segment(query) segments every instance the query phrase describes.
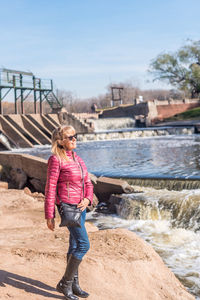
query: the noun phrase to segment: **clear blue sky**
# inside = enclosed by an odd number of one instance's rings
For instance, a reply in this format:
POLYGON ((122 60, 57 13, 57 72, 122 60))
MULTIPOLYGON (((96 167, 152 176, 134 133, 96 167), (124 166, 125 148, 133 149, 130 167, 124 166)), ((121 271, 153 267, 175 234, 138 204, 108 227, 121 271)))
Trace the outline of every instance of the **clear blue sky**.
POLYGON ((142 89, 167 87, 158 82, 152 84, 151 77, 146 73, 151 60, 164 51, 174 51, 184 44, 188 38, 195 40, 200 40, 200 0, 192 0, 106 0, 15 0, 8 1, 0 0, 0 67, 25 71, 30 70, 37 76, 44 78, 52 78, 57 88, 71 91, 80 98, 97 96, 106 92, 106 87, 112 82, 123 82, 128 81, 142 89))

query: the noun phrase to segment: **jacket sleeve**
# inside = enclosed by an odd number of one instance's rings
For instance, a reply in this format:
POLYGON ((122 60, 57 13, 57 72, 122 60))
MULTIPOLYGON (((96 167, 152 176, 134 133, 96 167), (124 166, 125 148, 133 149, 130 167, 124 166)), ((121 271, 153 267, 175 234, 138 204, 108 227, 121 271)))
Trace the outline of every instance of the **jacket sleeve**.
POLYGON ((89 172, 88 174, 87 168, 83 160, 79 157, 78 156, 78 160, 81 165, 83 169, 84 175, 84 198, 86 198, 90 200, 90 205, 92 204, 93 200, 93 185, 89 177, 89 172))
POLYGON ((51 219, 55 217, 55 204, 56 198, 57 182, 59 177, 60 171, 60 163, 58 158, 54 155, 53 155, 48 159, 47 177, 45 189, 45 218, 47 219, 51 219))

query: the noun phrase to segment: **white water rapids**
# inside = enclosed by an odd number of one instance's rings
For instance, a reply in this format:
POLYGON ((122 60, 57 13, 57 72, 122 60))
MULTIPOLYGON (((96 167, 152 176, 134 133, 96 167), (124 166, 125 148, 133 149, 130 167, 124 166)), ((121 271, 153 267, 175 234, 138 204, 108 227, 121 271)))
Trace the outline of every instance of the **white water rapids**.
MULTIPOLYGON (((117 206, 118 215, 107 215, 99 213, 89 213, 87 218, 93 220, 95 224, 101 229, 112 228, 126 228, 134 232, 150 243, 168 266, 189 290, 193 294, 198 298, 195 299, 200 299, 200 221, 200 190, 184 190, 180 192, 174 191, 160 190, 156 190, 152 188, 142 188, 143 193, 127 195, 123 195, 121 205, 117 206)), ((142 189, 137 186, 136 189, 142 189)))

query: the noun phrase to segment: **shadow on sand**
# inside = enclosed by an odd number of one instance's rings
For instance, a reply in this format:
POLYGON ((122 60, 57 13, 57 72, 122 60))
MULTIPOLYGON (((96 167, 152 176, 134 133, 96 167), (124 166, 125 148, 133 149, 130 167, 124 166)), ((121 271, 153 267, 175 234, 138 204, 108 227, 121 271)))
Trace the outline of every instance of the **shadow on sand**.
POLYGON ((40 281, 36 280, 16 274, 2 270, 0 270, 0 287, 5 287, 5 284, 10 285, 16 288, 21 289, 29 293, 33 293, 33 294, 45 296, 45 297, 50 298, 63 299, 63 296, 61 296, 51 293, 56 291, 55 288, 43 283, 40 281))

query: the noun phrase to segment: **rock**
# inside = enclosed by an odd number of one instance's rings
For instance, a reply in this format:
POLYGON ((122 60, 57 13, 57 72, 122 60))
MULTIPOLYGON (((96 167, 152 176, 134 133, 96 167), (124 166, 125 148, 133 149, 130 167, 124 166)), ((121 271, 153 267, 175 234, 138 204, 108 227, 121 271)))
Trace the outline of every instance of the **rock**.
POLYGON ((110 213, 117 213, 117 206, 121 203, 122 199, 123 198, 119 195, 111 195, 108 202, 108 208, 110 213))
POLYGON ((102 202, 100 202, 97 206, 95 210, 96 212, 105 214, 116 213, 114 212, 110 210, 109 211, 108 203, 102 202))
POLYGON ((25 172, 22 169, 18 168, 12 168, 10 172, 10 178, 11 182, 16 188, 21 189, 25 186, 27 180, 27 176, 25 172))
POLYGON ((0 174, 2 174, 3 170, 3 165, 0 164, 0 174))
POLYGON ((97 184, 97 179, 98 179, 94 174, 90 173, 89 174, 90 179, 94 186, 94 184, 97 184))
POLYGON ((101 230, 89 233, 91 247, 89 253, 82 262, 82 285, 89 290, 91 299, 98 300, 108 299, 113 300, 119 299, 130 300, 195 300, 194 296, 188 293, 186 289, 164 263, 160 257, 151 246, 135 234, 125 229, 111 229, 107 230, 101 230))
POLYGON ((99 231, 98 227, 96 227, 93 223, 89 222, 86 222, 85 225, 86 229, 88 233, 95 232, 99 231))
POLYGON ((44 159, 30 155, 26 154, 22 154, 24 155, 21 155, 21 159, 22 167, 24 171, 30 178, 35 178, 42 181, 40 182, 42 182, 46 180, 47 166, 47 161, 44 159))
POLYGON ((23 170, 27 176, 31 178, 35 178, 39 179, 43 181, 46 180, 47 166, 47 160, 43 159, 42 158, 26 154, 16 153, 9 153, 1 152, 0 155, 0 164, 4 166, 10 167, 23 170))
POLYGON ((0 178, 2 181, 6 181, 10 179, 10 174, 9 176, 11 168, 9 166, 5 166, 4 164, 4 166, 0 164, 0 178))
POLYGON ((43 194, 42 193, 34 192, 32 193, 28 187, 25 187, 24 189, 24 193, 32 197, 37 199, 39 201, 44 201, 45 198, 43 194))
POLYGON ((45 199, 45 197, 43 193, 34 192, 33 194, 32 192, 32 196, 38 200, 39 201, 43 202, 45 199))
POLYGON ((111 195, 108 202, 109 203, 108 208, 110 213, 114 213, 118 214, 121 218, 128 219, 137 219, 140 217, 141 211, 144 211, 147 205, 145 204, 147 200, 145 196, 141 193, 136 192, 129 195, 125 194, 117 195, 111 195))
POLYGON ((134 191, 132 187, 124 180, 112 178, 104 177, 100 177, 97 179, 97 183, 98 184, 94 185, 94 191, 99 200, 99 201, 103 201, 108 202, 110 195, 113 194, 131 193, 134 191))
POLYGON ((8 182, 0 181, 0 188, 3 188, 8 189, 8 182))
POLYGON ((34 187, 37 192, 41 192, 44 193, 45 189, 45 183, 38 179, 34 178, 30 179, 29 181, 33 187, 34 187))
POLYGON ((24 193, 30 196, 32 196, 32 193, 28 187, 25 187, 24 189, 24 193))

